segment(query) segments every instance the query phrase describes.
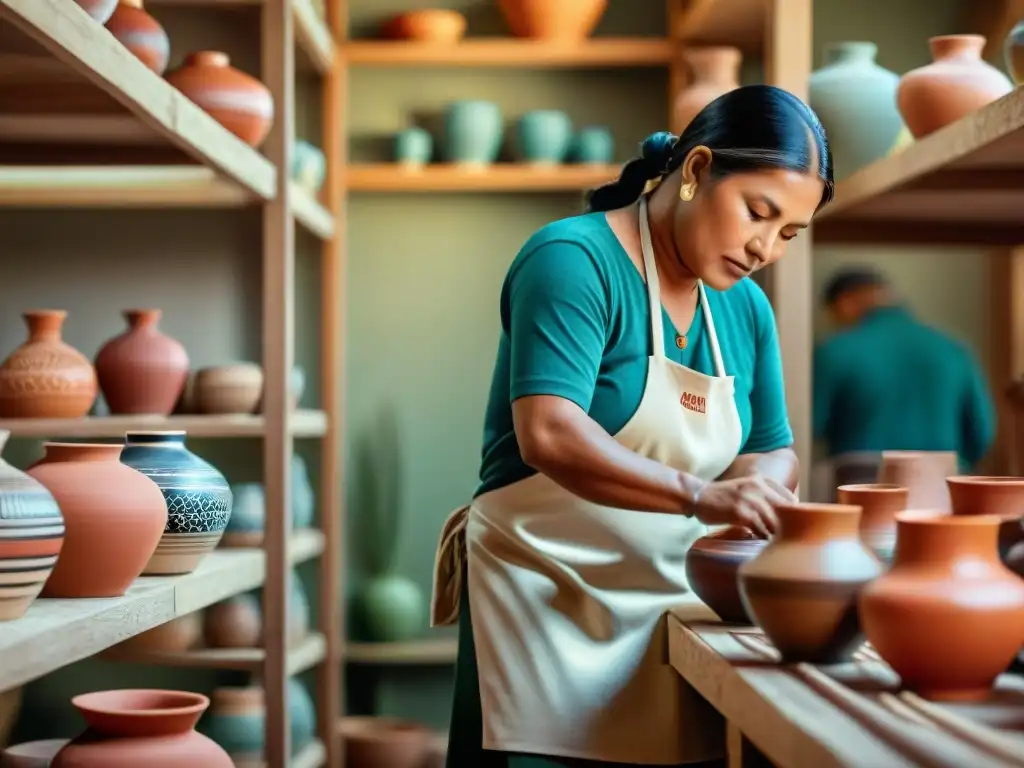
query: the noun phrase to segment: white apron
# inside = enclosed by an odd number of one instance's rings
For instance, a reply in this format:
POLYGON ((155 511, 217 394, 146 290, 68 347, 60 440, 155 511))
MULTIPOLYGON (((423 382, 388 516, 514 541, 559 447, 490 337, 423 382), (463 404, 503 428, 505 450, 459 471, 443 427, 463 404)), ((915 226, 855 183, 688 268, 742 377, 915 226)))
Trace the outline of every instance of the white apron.
MULTIPOLYGON (((709 616, 687 584, 684 567, 686 551, 708 529, 691 516, 624 510, 587 502, 540 473, 483 495, 451 515, 444 527, 437 555, 432 612, 434 626, 457 622, 463 567, 468 575, 468 590, 479 673, 485 749, 637 764, 670 765, 714 759, 723 753, 720 718, 667 663, 666 611, 691 606, 696 618, 709 616)), ((664 349, 662 306, 645 201, 641 200, 640 227, 649 303, 653 354, 649 357, 646 386, 637 411, 614 439, 632 451, 709 481, 721 475, 738 456, 742 427, 733 398, 734 379, 726 375, 714 325, 702 283, 699 296, 717 375, 709 377, 667 359, 664 349)))

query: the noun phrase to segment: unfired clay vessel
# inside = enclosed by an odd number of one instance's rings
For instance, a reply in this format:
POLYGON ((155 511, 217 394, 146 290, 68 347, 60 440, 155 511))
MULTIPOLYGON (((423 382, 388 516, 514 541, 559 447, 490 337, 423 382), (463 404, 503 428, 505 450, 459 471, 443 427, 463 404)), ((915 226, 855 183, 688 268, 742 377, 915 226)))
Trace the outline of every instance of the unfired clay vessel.
POLYGON ((868 640, 884 660, 901 676, 903 686, 928 698, 940 700, 972 700, 988 698, 994 679, 1003 672, 1024 643, 1024 582, 1000 563, 997 551, 999 518, 994 516, 961 516, 917 510, 899 513, 895 559, 889 572, 865 589, 860 601, 862 622, 868 640))
POLYGON ((430 730, 423 725, 395 718, 379 717, 343 717, 339 724, 339 731, 346 749, 346 764, 363 768, 420 768, 430 754, 432 737, 430 730))
POLYGON ((697 114, 712 101, 722 95, 739 87, 739 74, 742 56, 740 50, 732 46, 686 48, 683 52, 683 59, 690 75, 689 85, 678 94, 673 107, 673 129, 681 133, 697 114))
POLYGON ((711 533, 697 540, 687 553, 685 565, 688 582, 696 595, 726 623, 752 624, 740 597, 738 583, 738 573, 740 566, 756 557, 767 545, 767 541, 759 538, 747 529, 733 526, 711 533))
POLYGON ((170 51, 170 44, 168 36, 159 22, 144 10, 142 0, 120 0, 114 12, 105 25, 114 37, 150 69, 157 74, 162 74, 167 67, 170 51))
POLYGON ((952 451, 882 451, 882 462, 878 475, 878 483, 902 486, 908 488, 907 509, 926 509, 938 511, 951 511, 951 504, 945 478, 958 473, 958 463, 957 454, 952 451))
POLYGON ((118 461, 123 446, 116 444, 51 443, 44 443, 45 456, 28 470, 28 474, 48 489, 60 506, 66 525, 65 540, 56 565, 41 593, 45 597, 81 598, 120 597, 141 573, 156 548, 167 521, 167 510, 162 493, 153 481, 118 461))
POLYGON ((262 368, 250 362, 204 368, 196 373, 192 395, 195 408, 199 413, 212 414, 245 414, 252 413, 256 410, 261 398, 264 378, 262 368))
POLYGON ((837 501, 841 504, 860 506, 862 510, 859 527, 861 537, 871 550, 885 563, 891 562, 895 546, 896 536, 895 514, 906 509, 909 492, 907 488, 901 486, 875 483, 846 485, 837 487, 837 501))
POLYGON ((95 365, 99 383, 111 414, 149 414, 165 416, 171 413, 183 389, 189 370, 189 359, 184 347, 177 341, 160 332, 158 327, 161 311, 157 309, 133 309, 122 312, 129 327, 124 333, 107 341, 97 354, 95 365))
POLYGON ((607 0, 559 0, 555 2, 548 0, 498 0, 498 6, 513 34, 519 37, 567 42, 581 42, 591 35, 607 8, 607 0))
POLYGON ((783 662, 834 663, 846 659, 860 644, 862 639, 857 613, 857 598, 862 588, 882 572, 883 566, 865 545, 859 535, 860 507, 847 505, 799 503, 779 506, 776 510, 781 529, 761 554, 741 567, 739 574, 740 592, 748 612, 780 652, 783 662))
POLYGON ((79 418, 87 414, 95 401, 98 389, 95 371, 88 358, 61 340, 61 331, 67 312, 60 310, 34 310, 23 313, 23 317, 29 329, 29 338, 0 365, 0 418, 79 418))
POLYGON ((1024 478, 988 476, 954 476, 946 479, 955 515, 992 515, 1000 518, 999 552, 1004 559, 1014 545, 1024 540, 1024 478))
POLYGON ((1014 86, 1006 76, 981 58, 986 39, 982 36, 962 34, 933 37, 929 41, 933 62, 909 72, 902 77, 897 93, 897 103, 906 124, 916 138, 921 138, 970 114, 1009 93, 1014 86))
POLYGON ((251 146, 258 147, 266 138, 273 122, 274 105, 271 93, 260 81, 230 66, 230 59, 226 53, 215 51, 200 51, 188 55, 181 66, 166 76, 166 80, 227 129, 251 146))

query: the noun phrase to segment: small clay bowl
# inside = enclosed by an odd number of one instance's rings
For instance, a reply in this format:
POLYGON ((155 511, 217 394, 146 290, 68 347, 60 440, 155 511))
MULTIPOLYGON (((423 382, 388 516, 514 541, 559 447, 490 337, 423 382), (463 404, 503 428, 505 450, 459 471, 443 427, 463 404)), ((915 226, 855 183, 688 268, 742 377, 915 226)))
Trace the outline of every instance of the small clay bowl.
POLYGON ((459 42, 465 34, 467 23, 465 16, 456 11, 441 9, 424 9, 403 13, 393 18, 383 27, 385 36, 391 38, 433 44, 454 44, 459 42))
POLYGON ((193 406, 198 413, 207 414, 249 414, 255 411, 262 395, 264 376, 261 366, 251 363, 239 363, 205 368, 197 371, 193 385, 193 390, 190 394, 193 406))
POLYGON ((421 768, 431 753, 433 734, 427 727, 420 724, 395 718, 381 717, 343 717, 339 724, 339 730, 346 746, 346 764, 366 768, 421 768))

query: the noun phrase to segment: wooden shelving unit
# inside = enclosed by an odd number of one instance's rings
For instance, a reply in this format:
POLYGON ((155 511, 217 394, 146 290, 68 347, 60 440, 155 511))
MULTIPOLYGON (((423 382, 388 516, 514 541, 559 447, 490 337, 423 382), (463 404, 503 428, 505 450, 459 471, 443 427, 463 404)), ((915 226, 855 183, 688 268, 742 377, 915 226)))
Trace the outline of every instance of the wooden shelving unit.
POLYGON ((408 169, 395 164, 355 164, 348 167, 346 176, 348 189, 353 192, 492 192, 502 193, 517 192, 583 191, 608 182, 618 176, 621 168, 617 165, 579 166, 569 165, 548 167, 498 164, 484 169, 464 168, 452 165, 432 165, 415 169, 408 169))
POLYGON ((669 40, 653 38, 596 38, 577 44, 556 44, 503 37, 499 38, 470 38, 456 45, 444 46, 398 41, 354 41, 344 47, 343 55, 349 66, 414 67, 530 68, 534 69, 575 68, 663 67, 672 60, 675 50, 669 40))
MULTIPOLYGON (((116 438, 133 429, 181 429, 193 437, 262 439, 266 532, 264 549, 218 549, 193 574, 170 578, 140 578, 125 597, 111 600, 37 600, 23 619, 4 624, 0 637, 0 690, 16 686, 101 651, 108 658, 128 658, 110 649, 127 638, 231 596, 263 586, 264 648, 225 652, 200 651, 176 657, 131 657, 134 663, 257 671, 267 692, 266 765, 305 768, 342 765, 335 725, 341 711, 342 579, 341 412, 342 408, 341 297, 343 272, 340 113, 342 109, 338 20, 345 15, 338 0, 330 2, 330 21, 319 18, 310 0, 262 0, 261 77, 274 96, 275 125, 261 152, 248 147, 160 77, 149 70, 71 0, 0 0, 0 87, 13 86, 36 95, 42 107, 31 115, 0 102, 0 206, 11 208, 262 208, 262 362, 265 376, 262 414, 234 416, 100 417, 71 420, 5 420, 0 425, 20 437, 116 438), (295 224, 322 240, 321 409, 293 411, 289 405, 289 378, 294 359, 295 224), (322 74, 328 181, 321 201, 288 180, 294 131, 296 60, 302 69, 322 74), (321 439, 320 529, 293 531, 290 513, 290 468, 295 437, 321 439), (286 638, 287 580, 296 563, 320 559, 319 628, 290 648, 286 638), (292 758, 286 697, 288 676, 312 668, 317 670, 320 739, 292 758), (75 105, 42 96, 73 87, 75 105)), ((221 0, 168 3, 204 6, 221 0)))
POLYGON ((446 637, 394 643, 350 643, 346 645, 345 659, 348 663, 381 666, 453 664, 456 660, 458 647, 458 637, 446 637))

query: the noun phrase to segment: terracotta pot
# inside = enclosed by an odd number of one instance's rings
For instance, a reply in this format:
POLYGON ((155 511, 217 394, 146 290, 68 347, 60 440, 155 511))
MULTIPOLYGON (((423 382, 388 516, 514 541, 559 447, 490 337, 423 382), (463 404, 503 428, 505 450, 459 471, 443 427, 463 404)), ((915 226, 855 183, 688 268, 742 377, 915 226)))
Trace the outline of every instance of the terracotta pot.
POLYGON ((883 451, 881 464, 878 475, 878 483, 896 485, 908 488, 907 509, 926 509, 938 511, 951 511, 951 504, 945 478, 958 473, 958 462, 957 453, 950 451, 883 451))
POLYGON ((149 477, 158 486, 166 505, 166 527, 153 555, 143 572, 147 575, 183 574, 193 571, 207 554, 214 549, 222 537, 232 512, 233 498, 226 480, 217 469, 187 449, 184 431, 127 432, 121 462, 149 477))
POLYGON ((169 38, 160 23, 144 10, 142 0, 121 0, 105 26, 114 37, 150 69, 160 76, 167 67, 170 51, 169 38))
POLYGON ((861 599, 861 616, 868 641, 901 678, 903 686, 928 698, 944 700, 970 700, 987 698, 996 677, 1005 670, 1024 642, 1024 583, 999 562, 997 550, 999 518, 994 516, 953 516, 926 511, 909 511, 898 514, 897 547, 893 564, 888 573, 866 588, 861 599))
MULTIPOLYGON (((56 563, 64 541, 65 527, 61 511, 55 499, 45 487, 27 474, 15 468, 0 458, 0 622, 20 618, 39 594, 56 563)), ((0 452, 10 436, 10 431, 0 430, 0 452)))
POLYGON ((724 94, 739 87, 739 74, 742 57, 741 50, 733 47, 715 47, 685 48, 682 55, 690 76, 690 84, 679 93, 674 102, 673 109, 673 129, 682 133, 696 115, 715 99, 724 94))
POLYGON ((905 487, 894 485, 875 483, 844 485, 837 487, 837 500, 839 504, 858 506, 862 509, 859 527, 861 538, 883 563, 891 563, 896 541, 896 513, 906 509, 909 490, 905 487))
POLYGON ((196 409, 199 413, 214 414, 248 414, 256 411, 261 399, 264 376, 261 366, 250 363, 242 363, 204 368, 196 373, 193 396, 196 409))
POLYGON ((122 642, 116 646, 117 651, 131 653, 181 653, 198 647, 202 636, 203 620, 203 611, 194 611, 142 633, 122 642))
POLYGON ((339 731, 346 749, 345 764, 362 768, 420 768, 430 754, 432 738, 431 731, 423 725, 394 718, 378 717, 343 717, 339 725, 339 731))
POLYGON ((607 0, 502 0, 498 0, 499 8, 507 24, 514 35, 533 39, 556 40, 563 42, 581 42, 591 35, 607 8, 607 0))
POLYGON ((34 310, 22 314, 30 332, 28 340, 14 351, 0 366, 0 418, 81 418, 89 412, 97 396, 97 379, 92 365, 85 356, 61 340, 61 328, 68 313, 61 310, 34 310))
POLYGON ((910 71, 902 77, 897 93, 897 103, 905 122, 915 138, 923 137, 970 114, 1009 93, 1014 86, 1006 76, 981 58, 986 39, 979 35, 947 35, 930 38, 929 43, 933 59, 932 63, 910 71))
POLYGON ((75 0, 76 4, 82 8, 91 18, 101 25, 106 23, 117 8, 118 0, 75 0))
POLYGON ((266 715, 264 689, 258 686, 242 687, 224 687, 215 689, 212 694, 210 710, 200 725, 200 730, 223 748, 231 757, 235 768, 264 768, 263 757, 265 746, 266 715))
POLYGON ((177 691, 147 690, 121 690, 90 693, 74 697, 72 702, 88 724, 87 730, 64 748, 53 761, 53 768, 177 768, 187 765, 191 768, 234 768, 231 759, 225 751, 209 738, 196 732, 194 728, 210 701, 200 694, 177 691))
POLYGON ((55 567, 41 592, 44 597, 80 598, 121 596, 141 573, 156 547, 167 520, 167 510, 161 491, 152 480, 119 462, 122 446, 113 444, 54 443, 44 443, 45 456, 28 470, 29 474, 47 488, 56 500, 64 516, 66 528, 64 544, 55 567))
POLYGON ((758 538, 746 528, 729 527, 711 533, 697 540, 687 553, 685 565, 687 578, 691 587, 698 597, 707 605, 725 622, 743 624, 752 624, 740 597, 738 583, 738 571, 740 566, 756 557, 767 544, 766 540, 758 538))
POLYGON ((0 768, 50 768, 53 759, 62 748, 69 743, 69 739, 48 739, 28 742, 8 747, 0 754, 0 768))
POLYGON ((1024 540, 1024 478, 1014 477, 968 476, 954 476, 946 479, 952 503, 952 510, 954 515, 992 515, 1000 518, 999 547, 1000 556, 1005 558, 1013 546, 1024 540))
POLYGON ((105 343, 96 356, 95 365, 99 383, 111 414, 149 414, 165 416, 171 413, 184 387, 189 369, 189 359, 184 347, 177 341, 161 333, 157 326, 162 312, 157 309, 133 309, 122 312, 129 326, 127 331, 105 343))
POLYGON ((748 612, 779 651, 784 662, 834 663, 846 659, 862 642, 857 613, 857 597, 862 588, 882 572, 883 566, 865 545, 859 535, 860 507, 848 505, 799 503, 777 507, 780 531, 760 554, 739 570, 740 593, 748 612))
POLYGON ((272 125, 274 114, 274 105, 271 93, 260 81, 230 66, 230 59, 226 53, 213 51, 201 51, 189 54, 182 65, 166 76, 166 80, 228 130, 252 147, 259 147, 266 138, 272 125))
POLYGON ((464 15, 456 11, 441 9, 424 9, 400 14, 389 21, 383 29, 384 35, 389 38, 437 44, 456 44, 462 39, 466 31, 467 21, 464 15))
POLYGON ((250 594, 242 594, 217 603, 206 610, 203 632, 206 644, 212 648, 254 648, 259 646, 262 633, 262 616, 259 602, 256 597, 250 594))

